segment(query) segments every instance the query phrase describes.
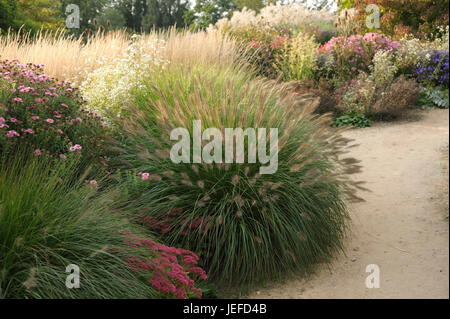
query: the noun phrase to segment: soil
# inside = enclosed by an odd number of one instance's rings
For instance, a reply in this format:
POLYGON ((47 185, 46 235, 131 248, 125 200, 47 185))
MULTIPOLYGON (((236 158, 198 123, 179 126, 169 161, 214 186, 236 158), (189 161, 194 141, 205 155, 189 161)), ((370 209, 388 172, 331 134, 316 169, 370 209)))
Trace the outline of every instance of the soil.
POLYGON ((355 140, 359 146, 352 149, 350 155, 361 160, 362 172, 355 175, 355 179, 366 181, 365 187, 371 191, 358 194, 366 201, 351 205, 352 232, 345 244, 345 254, 338 255, 331 265, 319 265, 315 273, 306 279, 298 278, 291 278, 284 283, 272 284, 250 294, 248 298, 449 298, 449 264, 448 173, 449 110, 434 109, 419 112, 419 118, 405 120, 400 122, 382 123, 363 129, 348 130, 344 135, 355 140), (380 273, 380 288, 366 288, 366 277, 370 275, 365 269, 368 264, 378 265, 380 273))

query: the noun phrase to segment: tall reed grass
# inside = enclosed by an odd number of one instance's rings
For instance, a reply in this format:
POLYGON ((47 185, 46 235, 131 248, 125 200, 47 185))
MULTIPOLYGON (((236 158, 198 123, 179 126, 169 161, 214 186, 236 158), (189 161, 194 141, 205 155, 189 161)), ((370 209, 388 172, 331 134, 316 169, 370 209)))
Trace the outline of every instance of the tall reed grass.
MULTIPOLYGON (((72 81, 76 84, 80 84, 86 77, 88 73, 123 56, 131 42, 131 36, 123 31, 117 31, 105 33, 98 32, 84 40, 67 35, 64 31, 53 32, 39 32, 33 36, 28 33, 22 32, 14 33, 10 32, 0 37, 0 59, 18 59, 23 63, 44 64, 44 72, 50 76, 72 81)), ((217 32, 202 32, 194 33, 187 30, 179 30, 172 28, 166 31, 154 31, 142 37, 142 41, 158 38, 166 41, 164 58, 172 63, 181 64, 190 64, 194 61, 205 65, 218 63, 230 65, 237 57, 237 51, 233 41, 217 32)))

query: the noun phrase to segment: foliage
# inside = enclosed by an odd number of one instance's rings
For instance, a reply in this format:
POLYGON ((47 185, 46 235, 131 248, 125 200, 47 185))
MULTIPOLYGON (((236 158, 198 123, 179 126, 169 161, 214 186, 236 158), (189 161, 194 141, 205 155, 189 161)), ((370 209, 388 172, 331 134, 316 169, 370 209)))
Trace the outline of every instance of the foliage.
POLYGON ((334 127, 347 126, 351 126, 355 128, 359 128, 370 127, 371 123, 369 119, 364 116, 363 114, 359 114, 355 112, 349 112, 351 113, 344 114, 339 116, 334 119, 333 124, 334 127))
POLYGON ((43 74, 41 66, 30 64, 21 64, 16 60, 2 60, 0 66, 0 126, 0 152, 4 156, 15 152, 19 148, 27 147, 29 153, 38 156, 45 153, 55 158, 65 158, 71 152, 82 153, 86 164, 94 162, 96 167, 105 170, 105 154, 102 144, 108 132, 104 127, 100 119, 95 114, 81 110, 82 102, 76 89, 72 88, 69 82, 59 82, 43 74))
POLYGON ((184 17, 189 8, 189 1, 187 0, 182 1, 178 0, 147 0, 147 10, 143 18, 142 25, 143 29, 148 32, 154 28, 159 29, 163 28, 167 28, 171 26, 175 26, 181 28, 185 26, 184 17))
POLYGON ((132 97, 133 91, 140 89, 140 84, 150 77, 154 76, 153 72, 157 72, 162 68, 165 63, 162 57, 162 53, 164 42, 155 38, 151 41, 146 41, 138 36, 134 36, 133 41, 127 49, 123 58, 115 60, 114 62, 103 66, 90 73, 80 87, 83 97, 87 102, 87 108, 104 116, 120 116, 123 108, 126 107, 125 101, 130 104, 133 103, 132 97))
POLYGON ((278 75, 275 69, 276 59, 277 52, 281 52, 284 43, 288 41, 290 34, 289 30, 281 28, 269 26, 249 25, 244 27, 230 29, 226 28, 222 30, 227 34, 228 34, 240 44, 242 57, 243 55, 259 74, 274 78, 278 75))
POLYGON ((301 34, 280 43, 280 49, 275 52, 274 68, 282 77, 283 81, 300 80, 307 78, 312 79, 317 66, 316 63, 316 55, 319 45, 315 42, 314 37, 307 34, 301 34))
POLYGON ((425 62, 420 63, 414 71, 419 81, 424 82, 430 85, 441 85, 448 86, 449 82, 449 51, 439 51, 435 50, 427 53, 429 57, 425 62))
POLYGON ((334 89, 332 85, 327 81, 322 79, 318 84, 313 80, 306 80, 296 81, 293 84, 294 93, 303 98, 309 98, 313 101, 319 98, 318 104, 314 112, 320 114, 329 113, 336 113, 337 100, 334 96, 334 89))
MULTIPOLYGON (((214 67, 204 68, 192 67, 191 70, 171 68, 160 74, 162 78, 157 81, 157 89, 154 99, 142 100, 136 107, 131 118, 122 121, 121 130, 125 137, 117 163, 136 172, 122 181, 129 180, 127 195, 120 207, 141 217, 151 229, 160 232, 164 241, 171 245, 176 244, 198 253, 213 281, 222 284, 253 284, 258 281, 283 277, 287 272, 297 270, 306 274, 316 262, 330 259, 333 252, 341 247, 341 240, 345 233, 347 213, 343 199, 344 193, 351 195, 351 186, 344 175, 357 169, 351 159, 337 161, 336 152, 343 146, 338 141, 344 142, 337 132, 325 130, 330 123, 329 118, 311 115, 314 105, 307 105, 292 93, 289 87, 261 79, 251 79, 245 72, 214 67), (201 119, 202 127, 235 128, 261 127, 278 128, 279 135, 278 170, 273 174, 259 174, 260 163, 208 164, 173 163, 169 157, 171 129, 185 127, 191 132, 194 119, 201 119)), ((245 152, 247 158, 249 151, 246 143, 245 152)))
POLYGON ((3 265, 0 275, 0 298, 183 298, 200 297, 201 293, 191 278, 198 279, 206 278, 204 271, 196 265, 198 257, 192 252, 155 243, 142 228, 128 223, 125 215, 117 211, 112 212, 112 207, 119 192, 114 187, 108 187, 105 179, 93 180, 86 183, 74 176, 82 168, 72 156, 65 161, 56 161, 44 156, 30 159, 20 150, 13 156, 2 161, 0 167, 0 256, 3 265), (68 289, 65 285, 67 276, 66 267, 73 264, 80 267, 80 289, 68 289))
POLYGON ((403 115, 406 110, 412 107, 418 98, 419 86, 415 80, 407 79, 403 74, 389 82, 377 84, 374 78, 362 72, 358 77, 351 82, 344 90, 344 92, 340 98, 338 109, 345 113, 350 112, 356 112, 364 115, 370 118, 394 118, 403 115))
POLYGON ((184 16, 185 23, 189 25, 195 29, 206 29, 208 26, 213 25, 222 18, 230 13, 238 7, 234 1, 226 0, 198 0, 192 10, 186 12, 184 16))
POLYGON ((63 22, 66 18, 66 8, 70 5, 77 5, 80 10, 80 28, 78 29, 74 28, 70 29, 70 32, 75 35, 79 36, 83 33, 89 30, 94 30, 95 26, 93 23, 94 18, 100 15, 101 11, 105 8, 105 6, 110 0, 57 0, 61 3, 60 8, 60 15, 63 19, 63 22))
POLYGON ((0 35, 2 30, 7 30, 11 27, 15 27, 14 18, 14 13, 16 9, 16 5, 14 0, 0 0, 0 35))
POLYGON ((95 19, 97 20, 98 25, 104 27, 107 32, 112 30, 116 30, 124 28, 126 24, 126 22, 125 18, 123 14, 118 8, 114 7, 110 7, 103 10, 102 11, 99 15, 97 15, 95 19))
POLYGON ((334 67, 336 76, 343 80, 349 80, 355 77, 360 71, 368 72, 372 63, 373 58, 377 51, 382 50, 390 50, 394 53, 400 46, 399 42, 392 41, 387 37, 381 34, 373 33, 368 33, 363 36, 359 35, 354 35, 347 37, 341 36, 333 38, 319 49, 321 52, 327 54, 332 54, 334 57, 334 67))
MULTIPOLYGON (((448 13, 449 7, 449 0, 443 0, 438 1, 432 0, 416 0, 412 1, 404 0, 363 0, 353 2, 358 13, 357 20, 365 21, 366 17, 365 7, 370 4, 376 4, 381 10, 380 24, 381 30, 384 34, 399 38, 407 34, 412 34, 418 37, 423 37, 431 33, 438 31, 438 26, 445 26, 449 24, 449 17, 448 13)), ((362 33, 366 28, 365 23, 361 23, 362 33)))
POLYGON ((122 216, 110 214, 104 206, 109 200, 108 195, 100 199, 95 199, 95 185, 79 182, 73 184, 73 173, 77 168, 75 161, 56 162, 37 158, 28 161, 18 152, 6 162, 2 161, 0 168, 0 253, 2 268, 0 279, 0 298, 134 298, 157 297, 156 293, 144 279, 134 274, 123 260, 131 253, 120 232, 130 226, 123 225, 122 216), (65 285, 67 274, 65 270, 71 263, 80 266, 80 289, 68 289, 65 285))
POLYGON ((436 107, 444 109, 449 109, 449 92, 448 88, 440 87, 434 87, 428 88, 424 87, 420 92, 420 96, 417 103, 421 108, 427 108, 436 107))

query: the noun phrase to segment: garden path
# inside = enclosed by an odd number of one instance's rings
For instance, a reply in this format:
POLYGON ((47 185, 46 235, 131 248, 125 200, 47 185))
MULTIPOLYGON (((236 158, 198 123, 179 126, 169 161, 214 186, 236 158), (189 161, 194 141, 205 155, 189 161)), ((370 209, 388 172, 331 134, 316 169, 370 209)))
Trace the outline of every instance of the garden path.
POLYGON ((434 109, 419 112, 420 118, 401 122, 376 124, 373 127, 347 131, 344 136, 354 139, 360 145, 352 149, 351 155, 361 160, 362 172, 354 176, 359 180, 364 180, 370 192, 359 193, 367 201, 351 205, 352 234, 345 244, 346 253, 337 257, 331 266, 320 265, 314 275, 307 279, 293 278, 282 284, 273 284, 250 294, 249 298, 449 298, 449 233, 448 210, 448 154, 449 132, 449 110, 434 109), (380 270, 380 288, 367 289, 365 282, 367 277, 366 266, 370 264, 377 264, 380 270))

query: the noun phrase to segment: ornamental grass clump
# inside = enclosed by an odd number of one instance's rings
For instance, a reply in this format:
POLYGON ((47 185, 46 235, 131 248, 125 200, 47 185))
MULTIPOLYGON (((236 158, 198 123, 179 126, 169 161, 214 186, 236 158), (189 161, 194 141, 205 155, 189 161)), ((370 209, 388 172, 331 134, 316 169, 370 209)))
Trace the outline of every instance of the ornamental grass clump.
MULTIPOLYGON (((341 244, 346 232, 348 217, 345 198, 355 198, 353 189, 360 184, 350 182, 347 175, 357 171, 356 160, 342 157, 348 141, 335 130, 330 128, 330 117, 311 114, 315 105, 308 105, 295 94, 287 84, 278 84, 266 79, 256 78, 241 70, 214 67, 181 69, 171 67, 161 75, 153 97, 134 106, 132 117, 117 124, 124 136, 116 165, 132 170, 120 180, 126 190, 117 205, 124 211, 134 213, 137 221, 156 231, 167 244, 181 246, 198 254, 206 271, 213 282, 221 284, 237 284, 242 286, 266 280, 283 278, 290 270, 307 274, 315 263, 330 260, 333 253, 342 248, 341 244), (278 128, 278 168, 274 174, 260 174, 260 163, 249 163, 247 159, 252 149, 248 141, 244 143, 245 163, 192 162, 192 151, 188 152, 192 163, 174 163, 170 157, 170 151, 175 141, 170 141, 171 130, 185 127, 193 137, 193 120, 199 120, 203 129, 216 128, 223 134, 225 128, 278 128)), ((223 161, 223 151, 219 161, 223 161)))
POLYGON ((192 298, 201 296, 201 290, 197 288, 195 280, 206 279, 206 273, 197 266, 198 257, 190 251, 167 246, 154 242, 145 229, 129 223, 126 215, 111 208, 119 191, 109 187, 104 179, 86 181, 73 177, 80 168, 78 159, 72 156, 61 162, 44 155, 29 159, 27 152, 19 151, 12 157, 0 162, 0 298, 173 298, 192 298), (74 266, 79 268, 79 288, 75 288, 78 280, 67 276, 76 274, 74 266))
POLYGON ((127 229, 120 215, 112 215, 105 207, 109 200, 108 196, 98 200, 94 200, 97 185, 93 182, 86 184, 82 181, 74 185, 72 175, 76 168, 75 161, 56 162, 40 157, 29 160, 18 152, 14 158, 1 162, 0 175, 0 298, 140 298, 157 296, 156 292, 145 279, 138 276, 130 269, 124 261, 130 251, 120 231, 127 229), (69 289, 66 285, 66 278, 71 274, 66 272, 66 267, 74 264, 80 268, 80 289, 69 289))

